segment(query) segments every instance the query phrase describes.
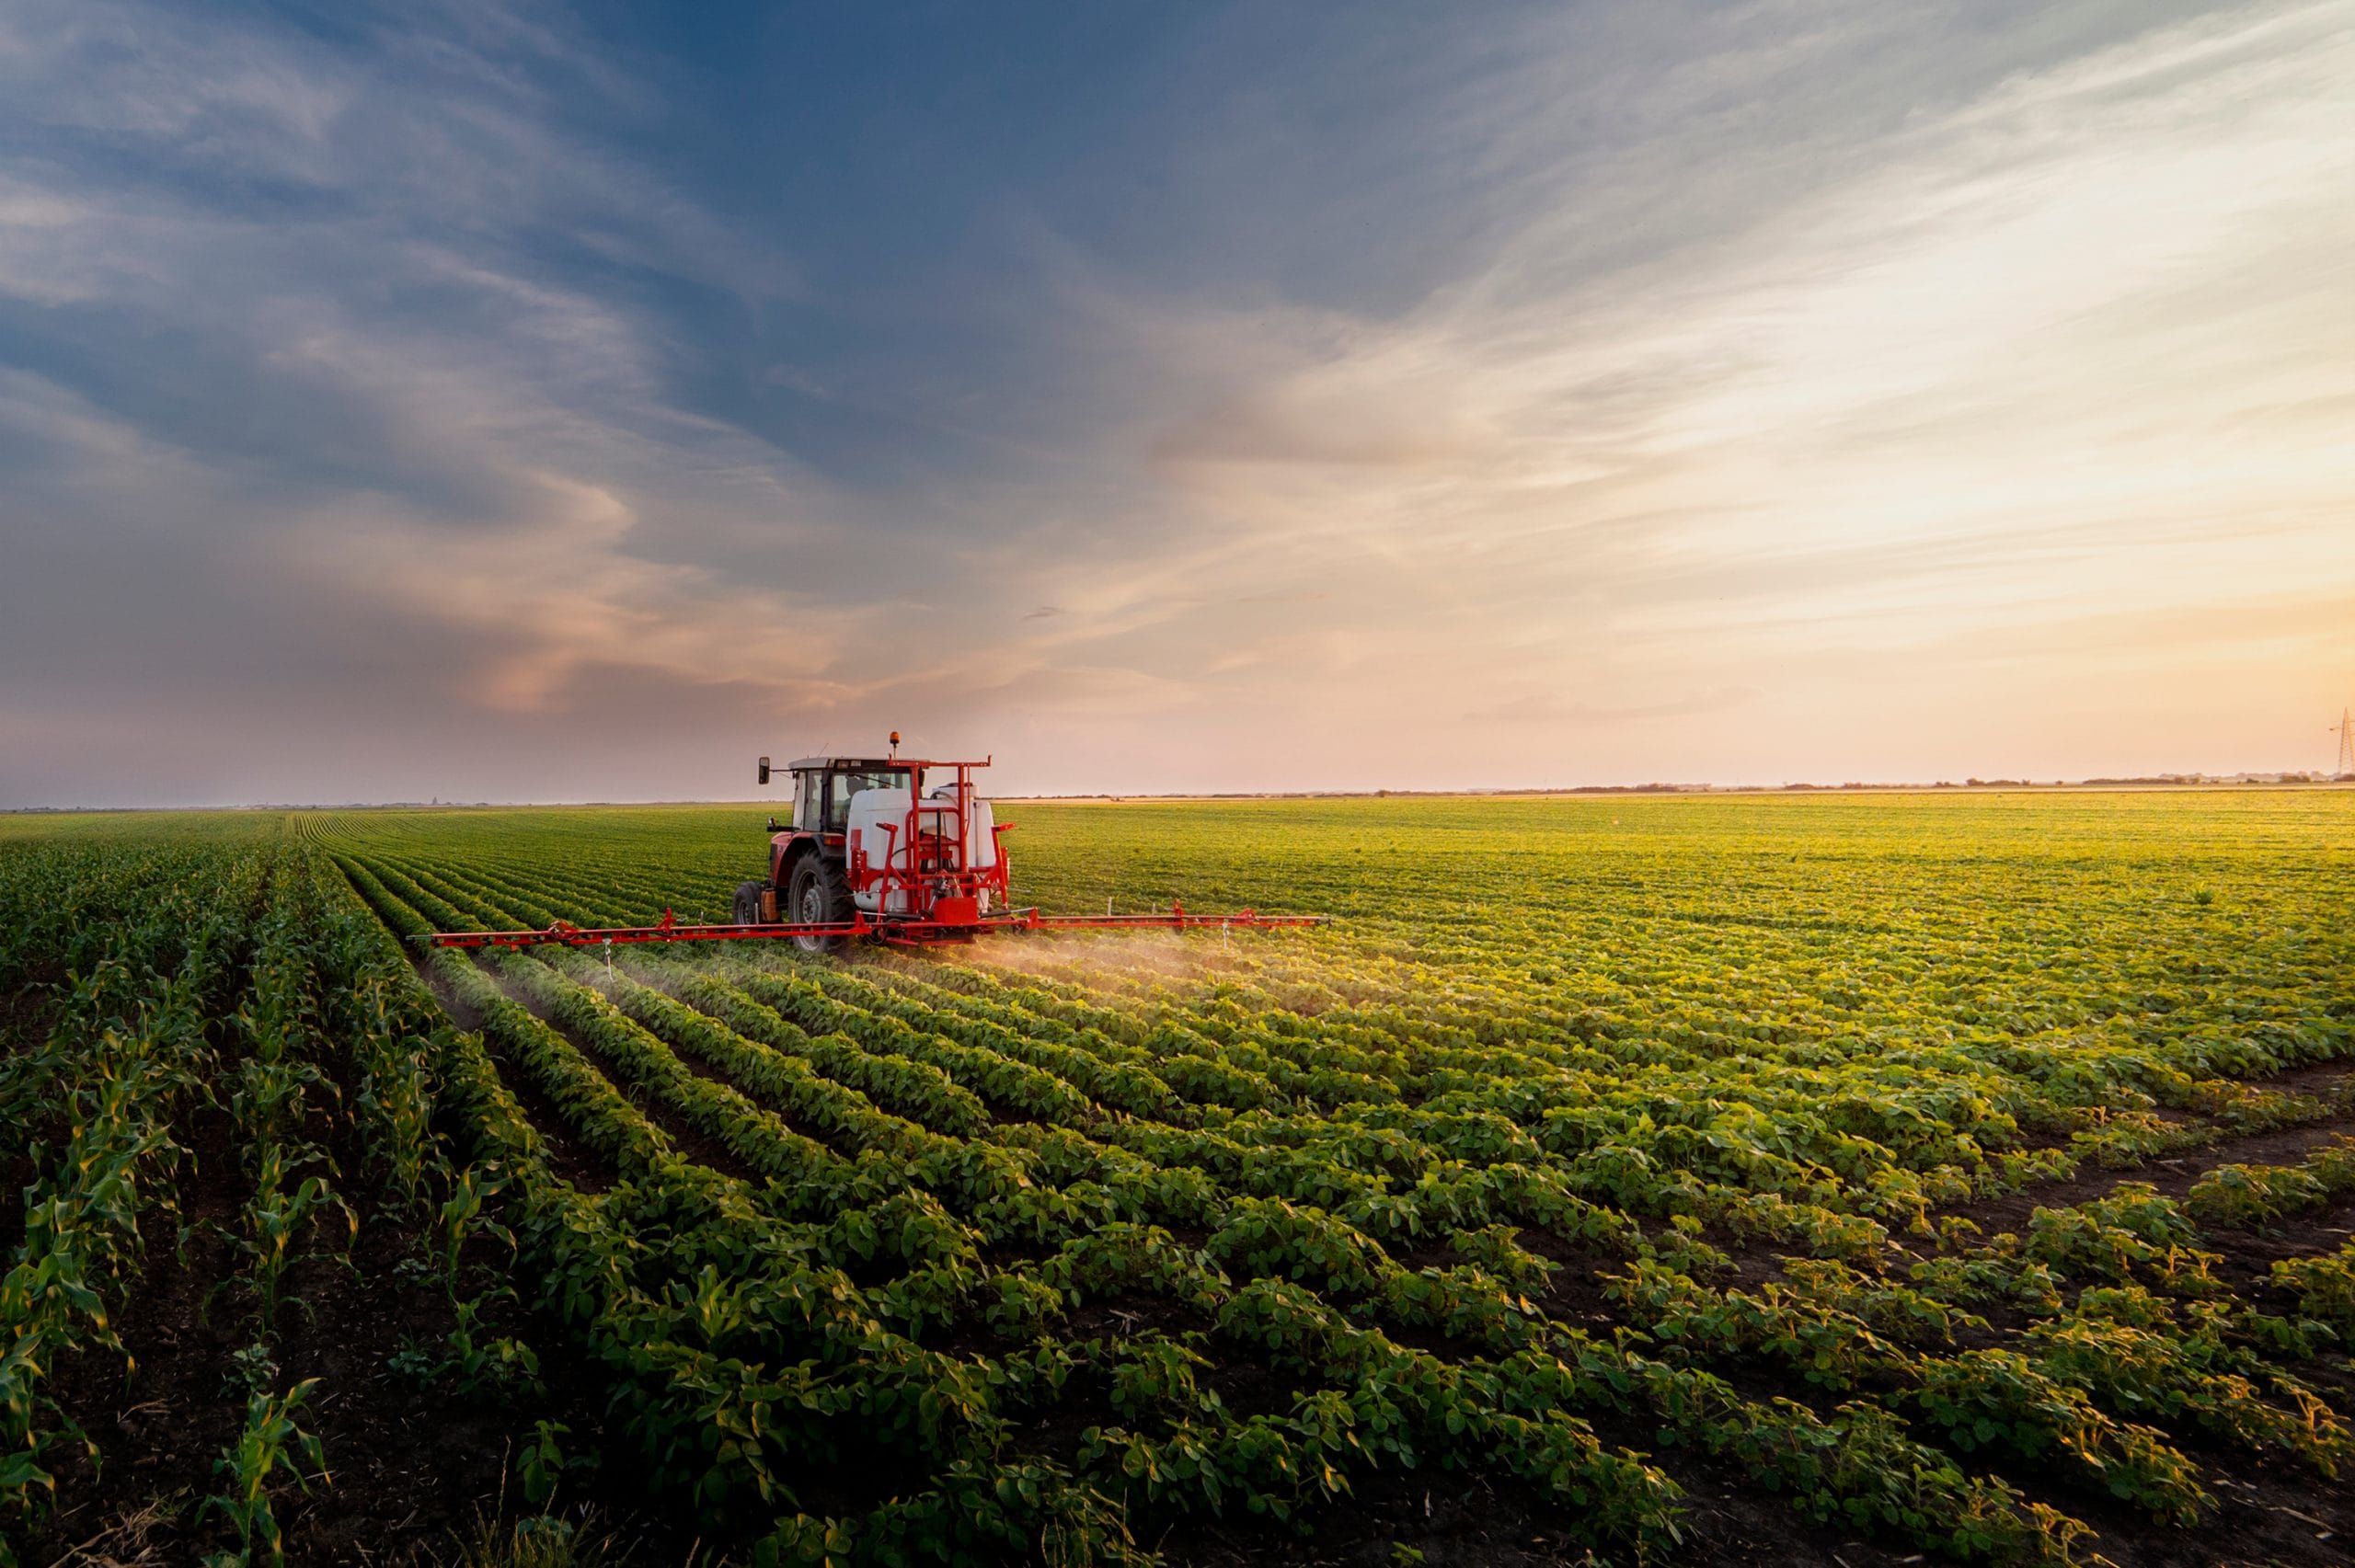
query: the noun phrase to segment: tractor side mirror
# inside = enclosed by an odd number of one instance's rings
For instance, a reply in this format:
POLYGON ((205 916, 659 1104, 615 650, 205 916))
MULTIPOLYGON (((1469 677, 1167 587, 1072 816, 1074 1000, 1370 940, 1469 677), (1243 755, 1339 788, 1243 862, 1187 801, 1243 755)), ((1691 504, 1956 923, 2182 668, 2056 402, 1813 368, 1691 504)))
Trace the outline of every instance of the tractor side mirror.
POLYGON ((773 834, 783 830, 772 813, 767 819, 766 831, 773 834))
POLYGON ((771 771, 771 761, 766 755, 758 759, 758 784, 765 785, 770 782, 771 771))

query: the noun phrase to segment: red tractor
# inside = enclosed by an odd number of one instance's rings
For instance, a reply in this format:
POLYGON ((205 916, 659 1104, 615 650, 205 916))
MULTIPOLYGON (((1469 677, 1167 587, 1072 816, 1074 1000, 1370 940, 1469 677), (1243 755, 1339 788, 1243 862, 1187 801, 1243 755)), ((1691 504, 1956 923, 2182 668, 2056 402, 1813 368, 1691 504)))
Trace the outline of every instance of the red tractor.
MULTIPOLYGON (((898 759, 896 731, 887 758, 810 757, 788 764, 794 782, 793 827, 773 832, 767 878, 741 884, 734 896, 733 920, 741 925, 841 926, 840 932, 803 931, 793 939, 810 953, 840 950, 865 921, 972 928, 1007 902, 1008 866, 990 803, 977 795, 971 772, 990 763, 898 759)), ((772 765, 764 756, 758 764, 759 782, 769 784, 772 765)))

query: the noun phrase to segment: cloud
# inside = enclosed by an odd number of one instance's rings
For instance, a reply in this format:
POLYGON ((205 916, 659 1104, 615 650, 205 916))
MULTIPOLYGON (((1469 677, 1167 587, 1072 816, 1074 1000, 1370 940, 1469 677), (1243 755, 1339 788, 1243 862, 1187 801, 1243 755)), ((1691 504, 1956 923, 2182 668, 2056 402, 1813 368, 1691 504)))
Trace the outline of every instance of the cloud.
POLYGON ((2349 327, 2322 297, 2355 235, 2337 193, 2355 185, 2355 138, 2329 87, 2355 72, 2355 40, 2338 6, 2312 6, 2165 31, 2058 68, 2022 74, 1947 116, 1908 128, 1806 199, 1650 267, 1527 295, 1529 241, 1506 244, 1513 287, 1483 274, 1395 320, 1338 328, 1326 313, 1160 320, 1156 338, 1188 338, 1184 363, 1242 366, 1213 422, 1181 413, 1150 450, 1223 515, 1258 518, 1272 532, 1420 560, 1439 580, 1473 577, 1447 551, 1509 544, 1532 571, 1559 580, 1603 577, 1641 601, 1704 562, 1807 562, 1826 591, 1787 598, 1818 618, 1878 614, 1872 599, 1909 577, 1961 588, 1975 604, 2047 597, 2065 578, 2139 593, 2207 594, 2226 555, 2255 587, 2300 553, 2314 566, 2350 566, 2337 533, 2313 514, 2258 551, 2240 550, 2234 532, 2250 513, 2305 509, 2350 477, 2346 451, 2314 423, 2244 418, 2293 383, 2333 397, 2349 384, 2349 327), (2027 532, 2078 541, 2076 562, 2020 545, 2027 532), (2303 251, 2318 265, 2278 277, 2268 264, 2303 251), (1843 592, 1841 556, 1877 563, 1843 592), (1605 536, 1639 519, 1642 537, 1623 550, 1605 536), (1959 562, 1977 546, 2005 582, 1959 562), (1291 362, 1270 370, 1271 343, 1290 346, 1291 362), (2175 546, 2188 519, 2203 536, 2175 546))
MULTIPOLYGON (((1983 26, 1955 6, 1753 8, 1676 19, 1638 6, 1501 11, 1488 30, 1378 16, 1312 40, 1317 71, 1277 82, 1253 29, 1320 26, 1232 12, 1200 21, 1188 57, 1124 59, 1116 121, 1055 121, 1078 155, 1041 155, 941 119, 914 125, 932 165, 1005 165, 973 190, 892 163, 893 130, 730 122, 768 85, 732 61, 662 59, 534 5, 354 17, 333 34, 265 18, 98 1, 17 7, 0 27, 0 655, 40 687, 11 702, 0 801, 76 788, 73 757, 129 755, 142 726, 213 757, 210 788, 268 795, 238 737, 279 737, 319 791, 466 794, 593 777, 663 795, 737 787, 737 752, 891 728, 1028 760, 1017 786, 1125 789, 2018 770, 1977 754, 2034 732, 2037 774, 2137 766, 2050 721, 2077 670, 2120 713, 2159 714, 2200 658, 2268 696, 2247 709, 2283 731, 2355 658, 2306 607, 2355 589, 2343 499, 2354 490, 2355 326, 2338 295, 2355 260, 2355 124, 2342 111, 2355 46, 2344 5, 2264 5, 2185 18, 2090 3, 1983 26), (1969 721, 1917 731, 1874 717, 1910 681, 1969 721), (656 726, 711 782, 631 754, 631 726, 656 726)), ((2205 752, 2153 763, 2261 762, 2262 732, 2215 692, 2205 752)))

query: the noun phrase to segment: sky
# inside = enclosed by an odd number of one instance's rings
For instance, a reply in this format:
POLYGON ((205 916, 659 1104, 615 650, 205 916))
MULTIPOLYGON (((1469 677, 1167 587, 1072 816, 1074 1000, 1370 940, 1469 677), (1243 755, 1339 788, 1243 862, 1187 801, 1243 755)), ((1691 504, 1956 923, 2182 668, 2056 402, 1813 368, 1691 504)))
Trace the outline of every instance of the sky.
POLYGON ((2153 0, 1095 6, 155 6, 109 0, 0 0, 0 807, 322 801, 754 798, 753 757, 874 751, 894 727, 918 755, 994 757, 1004 794, 1948 779, 2328 767, 2355 664, 2355 0, 2212 6, 2153 0))

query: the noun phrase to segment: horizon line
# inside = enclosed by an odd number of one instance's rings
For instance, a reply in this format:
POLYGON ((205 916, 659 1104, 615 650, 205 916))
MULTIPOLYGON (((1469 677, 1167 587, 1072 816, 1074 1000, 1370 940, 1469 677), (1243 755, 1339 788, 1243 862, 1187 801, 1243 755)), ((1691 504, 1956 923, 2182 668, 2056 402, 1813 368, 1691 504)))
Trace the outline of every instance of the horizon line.
MULTIPOLYGON (((1091 792, 990 795, 993 802, 1018 804, 1142 804, 1202 801, 1363 799, 1490 799, 1576 796, 1627 796, 2002 793, 2140 793, 2171 790, 2342 789, 2355 787, 2355 775, 2288 771, 2231 775, 2165 774, 2051 781, 1968 778, 1964 781, 1744 784, 1654 782, 1638 784, 1585 784, 1560 786, 1482 786, 1456 789, 1377 788, 1186 792, 1091 792)), ((33 806, 0 807, 0 816, 63 816, 180 812, 548 809, 745 806, 777 809, 775 798, 716 799, 431 800, 240 803, 232 805, 33 806)))

